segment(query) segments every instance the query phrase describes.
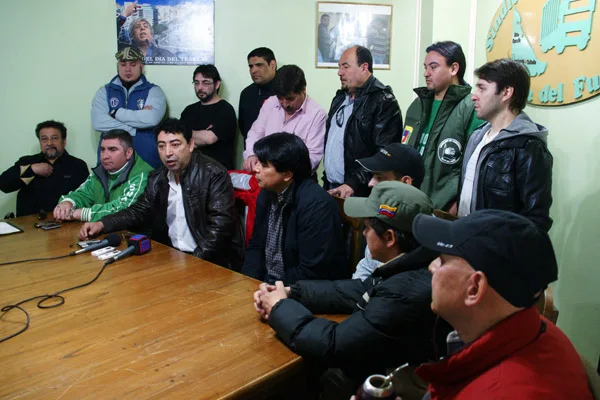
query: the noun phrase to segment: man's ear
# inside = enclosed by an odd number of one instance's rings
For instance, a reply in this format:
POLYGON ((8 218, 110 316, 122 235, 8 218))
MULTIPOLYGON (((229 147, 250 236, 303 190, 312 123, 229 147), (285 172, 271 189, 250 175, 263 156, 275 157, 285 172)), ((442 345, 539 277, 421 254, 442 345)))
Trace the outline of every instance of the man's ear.
POLYGON ((294 173, 290 171, 286 171, 282 173, 284 181, 287 182, 291 181, 293 178, 294 173))
POLYGON ((412 186, 413 185, 413 181, 412 177, 408 176, 409 175, 405 175, 401 177, 399 181, 401 182, 412 186))
POLYGON ((221 81, 215 81, 215 92, 219 92, 218 91, 221 85, 221 81))
POLYGON ((488 288, 488 283, 487 278, 483 272, 479 271, 474 271, 469 279, 465 299, 465 305, 469 307, 479 304, 482 300, 488 288))
POLYGON ((453 62, 450 67, 450 71, 452 75, 453 76, 457 76, 460 68, 459 64, 457 62, 453 62))
POLYGON ((396 244, 398 239, 396 233, 393 229, 388 229, 384 232, 383 233, 382 238, 383 238, 385 242, 385 246, 388 248, 393 248, 396 244))
POLYGON ((504 102, 506 102, 510 101, 510 100, 514 94, 514 87, 508 86, 506 86, 501 92, 502 98, 501 96, 501 100, 504 102))
POLYGON ((133 155, 134 150, 133 147, 129 147, 126 151, 125 153, 126 157, 126 160, 130 160, 133 155))

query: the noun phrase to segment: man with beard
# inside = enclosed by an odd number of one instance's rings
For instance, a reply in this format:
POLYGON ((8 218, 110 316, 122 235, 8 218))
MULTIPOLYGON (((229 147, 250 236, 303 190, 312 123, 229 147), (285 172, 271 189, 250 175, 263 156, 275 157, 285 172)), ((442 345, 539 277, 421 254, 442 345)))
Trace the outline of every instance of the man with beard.
POLYGON ((272 82, 276 74, 277 64, 274 53, 271 49, 265 47, 261 47, 253 50, 248 54, 247 58, 249 70, 253 83, 248 86, 241 92, 238 111, 239 113, 239 124, 240 132, 245 141, 249 130, 256 119, 263 104, 267 99, 274 94, 272 82))
POLYGON ((338 74, 342 87, 337 92, 330 106, 325 143, 324 168, 325 172, 323 179, 324 187, 330 194, 344 198, 351 196, 366 196, 369 192, 368 183, 371 177, 369 172, 361 168, 354 160, 372 156, 380 149, 391 143, 401 141, 402 116, 397 102, 390 87, 383 84, 373 76, 373 59, 370 51, 362 46, 354 46, 344 51, 338 63, 338 74))
POLYGON ((76 188, 85 181, 88 175, 88 168, 84 161, 68 154, 65 148, 66 144, 67 130, 63 123, 51 120, 38 123, 35 132, 39 140, 41 152, 37 154, 21 157, 15 164, 0 175, 0 190, 6 193, 18 191, 17 200, 17 216, 36 214, 42 210, 49 211, 55 207, 60 196, 76 188))
POLYGON ((129 36, 131 45, 137 49, 143 54, 145 64, 157 64, 170 63, 168 57, 175 57, 173 53, 163 48, 157 47, 153 37, 153 30, 149 21, 144 18, 139 18, 129 25, 129 36))
POLYGON ((236 117, 235 112, 231 104, 221 98, 218 94, 221 83, 220 75, 216 67, 211 64, 197 66, 193 74, 194 91, 200 101, 186 107, 181 115, 181 120, 185 123, 186 129, 191 130, 194 143, 204 154, 219 162, 229 170, 234 169, 233 164, 234 143, 236 128, 236 117))
POLYGON ((114 214, 105 216, 97 222, 86 222, 78 233, 81 239, 93 237, 104 231, 109 232, 138 227, 142 225, 150 232, 152 239, 221 266, 235 270, 240 270, 243 257, 243 243, 241 226, 238 222, 235 206, 233 187, 228 173, 223 166, 198 151, 194 151, 194 143, 189 132, 180 120, 167 118, 157 126, 155 139, 158 144, 158 150, 164 166, 150 173, 145 191, 131 206, 114 214))
POLYGON ((127 131, 133 138, 133 148, 141 158, 156 169, 162 165, 159 157, 153 128, 161 121, 166 111, 166 97, 161 88, 149 82, 143 74, 143 56, 136 48, 128 47, 116 53, 118 73, 109 83, 98 90, 92 102, 91 118, 93 129, 103 133, 115 129, 121 129, 127 131))

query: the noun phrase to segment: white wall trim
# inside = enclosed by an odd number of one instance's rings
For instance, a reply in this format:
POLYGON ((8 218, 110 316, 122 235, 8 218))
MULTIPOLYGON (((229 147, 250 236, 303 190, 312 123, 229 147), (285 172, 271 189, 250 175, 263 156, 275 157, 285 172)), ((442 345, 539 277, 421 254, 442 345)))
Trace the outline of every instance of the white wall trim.
POLYGON ((474 74, 475 64, 476 29, 477 23, 477 0, 471 0, 470 4, 469 33, 469 38, 467 60, 467 67, 465 73, 465 80, 473 85, 475 84, 473 74, 474 74))
MULTIPOLYGON (((421 36, 422 20, 421 22, 422 14, 422 0, 416 0, 415 31, 415 36, 414 59, 415 64, 414 67, 413 84, 413 88, 419 87, 419 81, 421 70, 419 59, 420 59, 421 36)), ((417 96, 413 91, 413 98, 417 96)))

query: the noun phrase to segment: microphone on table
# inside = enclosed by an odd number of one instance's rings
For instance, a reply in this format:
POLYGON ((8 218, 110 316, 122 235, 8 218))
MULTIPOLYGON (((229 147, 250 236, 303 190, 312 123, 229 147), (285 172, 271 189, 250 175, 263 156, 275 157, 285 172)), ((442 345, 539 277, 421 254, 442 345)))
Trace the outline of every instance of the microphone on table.
POLYGON ((129 246, 119 254, 107 260, 108 261, 104 264, 108 265, 134 254, 139 255, 145 254, 151 250, 151 241, 146 235, 137 234, 130 237, 127 241, 129 246))
POLYGON ((73 252, 69 254, 70 256, 77 255, 83 253, 92 251, 109 246, 117 247, 121 242, 121 237, 115 233, 110 235, 106 236, 104 240, 100 241, 101 242, 86 247, 73 252))

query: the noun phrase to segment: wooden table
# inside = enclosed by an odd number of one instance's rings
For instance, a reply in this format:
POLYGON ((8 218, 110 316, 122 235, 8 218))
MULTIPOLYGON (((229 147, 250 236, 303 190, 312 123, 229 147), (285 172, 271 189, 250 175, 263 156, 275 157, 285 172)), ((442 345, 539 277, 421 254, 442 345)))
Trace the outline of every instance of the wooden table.
MULTIPOLYGON (((50 309, 38 309, 34 301, 23 305, 32 318, 30 328, 20 335, 0 344, 0 399, 50 398, 55 399, 159 398, 208 399, 249 397, 254 391, 300 368, 302 360, 277 339, 268 325, 261 322, 253 307, 252 294, 259 282, 154 242, 150 253, 125 259, 109 266, 98 280, 90 286, 65 293, 65 305, 50 309)), ((97 274, 103 263, 88 253, 64 259, 0 266, 0 307, 36 295, 47 294, 88 281, 97 274)), ((33 227, 34 217, 22 217, 10 221, 25 232, 0 237, 0 262, 29 258, 64 255, 74 250, 80 223, 67 223, 57 230, 45 231, 33 227)), ((21 329, 25 321, 24 313, 13 309, 0 320, 0 336, 4 337, 21 329)))

